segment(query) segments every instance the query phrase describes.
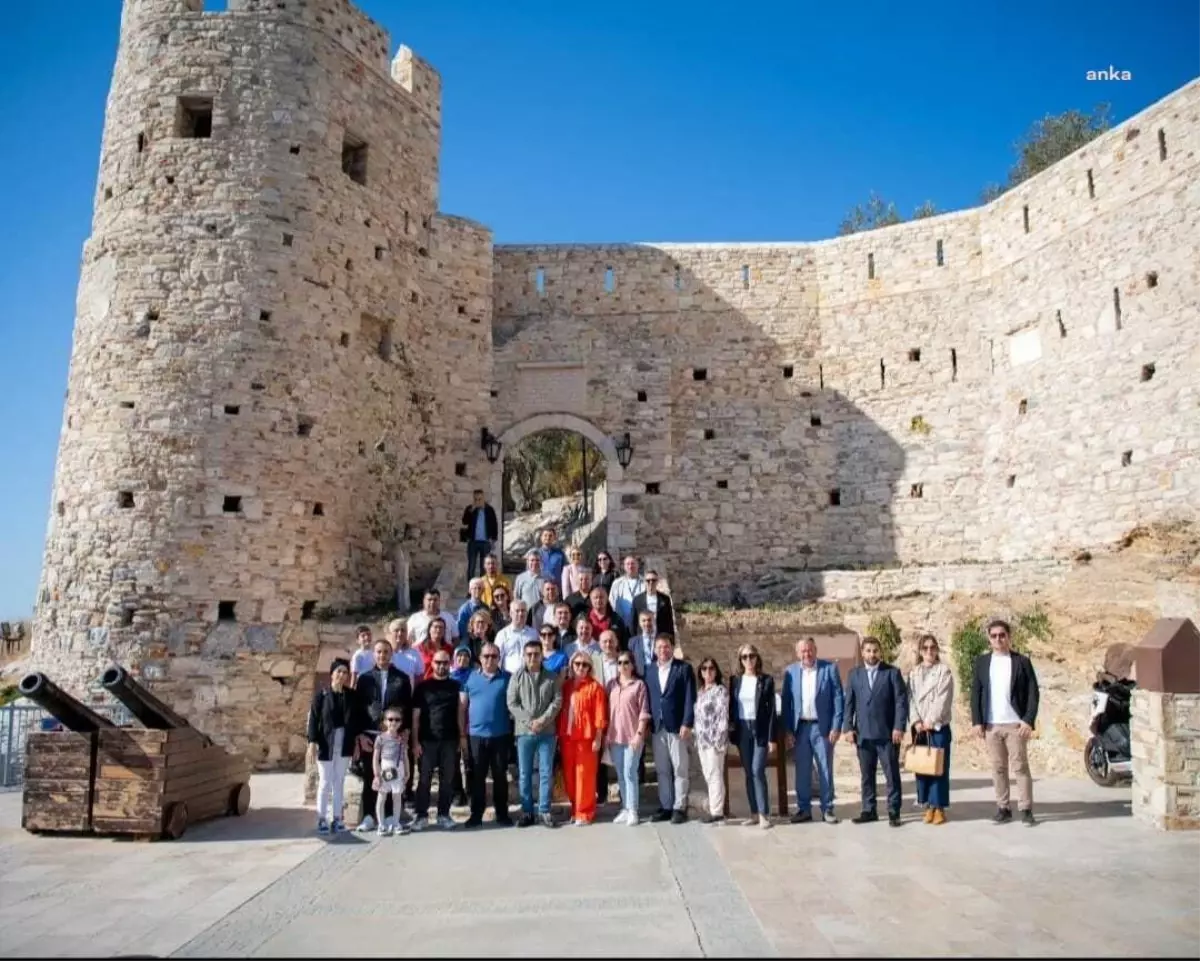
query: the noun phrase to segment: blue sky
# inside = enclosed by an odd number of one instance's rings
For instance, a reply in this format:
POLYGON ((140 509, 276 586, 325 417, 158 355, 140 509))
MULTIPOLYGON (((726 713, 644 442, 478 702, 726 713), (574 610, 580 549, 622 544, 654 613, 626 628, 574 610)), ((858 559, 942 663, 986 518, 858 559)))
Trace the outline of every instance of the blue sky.
MULTIPOLYGON (((497 242, 698 241, 811 240, 833 235, 844 212, 873 190, 895 201, 905 214, 926 198, 947 210, 972 205, 985 182, 1002 179, 1013 159, 1012 143, 1043 115, 1109 101, 1117 123, 1200 75, 1200 10, 1195 0, 1007 0, 823 3, 610 0, 608 4, 479 0, 361 0, 362 8, 439 69, 445 83, 441 209, 489 224, 497 242), (1113 66, 1133 72, 1132 82, 1087 83, 1084 72, 1113 66)), ((0 616, 24 616, 31 610, 38 577, 66 379, 80 252, 89 227, 105 99, 116 49, 120 0, 59 0, 12 5, 0 37, 0 112, 9 147, 0 153, 7 230, 0 232, 0 616)))

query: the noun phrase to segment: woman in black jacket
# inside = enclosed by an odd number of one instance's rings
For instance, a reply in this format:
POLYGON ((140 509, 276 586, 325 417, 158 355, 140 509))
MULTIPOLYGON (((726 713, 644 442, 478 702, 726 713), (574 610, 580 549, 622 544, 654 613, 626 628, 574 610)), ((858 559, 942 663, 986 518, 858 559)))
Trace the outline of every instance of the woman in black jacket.
POLYGON ((317 792, 318 834, 343 831, 343 790, 346 773, 354 751, 358 711, 355 692, 349 685, 350 666, 348 661, 338 658, 331 663, 329 688, 315 691, 308 717, 307 732, 310 758, 315 755, 319 776, 317 792))
POLYGON ((755 645, 747 644, 739 648, 737 673, 731 681, 729 715, 733 741, 738 747, 744 772, 751 815, 744 823, 748 826, 770 827, 768 786, 766 776, 766 764, 769 746, 775 735, 776 704, 773 678, 763 672, 761 657, 755 645))

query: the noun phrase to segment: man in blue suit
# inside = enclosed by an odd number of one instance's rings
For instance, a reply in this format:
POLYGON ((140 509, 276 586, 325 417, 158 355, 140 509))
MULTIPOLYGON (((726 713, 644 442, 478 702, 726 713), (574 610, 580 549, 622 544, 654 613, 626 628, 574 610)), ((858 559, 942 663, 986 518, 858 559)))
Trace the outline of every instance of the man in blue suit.
POLYGON ((851 820, 857 824, 877 821, 876 800, 876 765, 881 764, 884 770, 888 792, 887 800, 889 824, 899 828, 902 796, 899 760, 899 749, 908 715, 907 693, 900 670, 883 662, 880 641, 867 635, 861 643, 862 665, 853 669, 849 677, 844 730, 848 744, 857 744, 861 774, 862 812, 851 820))
POLYGON ((658 781, 660 808, 651 820, 658 822, 669 821, 681 825, 686 820, 689 780, 688 770, 689 746, 694 719, 696 692, 695 677, 689 664, 674 657, 674 638, 669 634, 659 633, 655 642, 655 662, 647 668, 644 681, 647 687, 653 737, 654 758, 658 781))
POLYGON ((796 646, 797 661, 785 670, 781 698, 781 712, 789 746, 794 752, 797 809, 791 818, 792 823, 811 823, 812 767, 816 760, 820 787, 822 818, 828 824, 839 823, 834 811, 833 750, 841 732, 844 706, 843 691, 837 664, 817 658, 817 644, 811 636, 798 642, 796 646))

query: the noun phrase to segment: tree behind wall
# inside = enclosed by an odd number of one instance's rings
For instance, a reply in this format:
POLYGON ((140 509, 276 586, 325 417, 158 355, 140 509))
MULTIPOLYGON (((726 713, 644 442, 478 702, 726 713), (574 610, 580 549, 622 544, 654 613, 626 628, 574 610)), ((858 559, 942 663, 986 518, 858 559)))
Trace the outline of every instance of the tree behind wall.
MULTIPOLYGON (((981 192, 981 203, 987 203, 1079 149, 1110 128, 1109 104, 1099 104, 1091 115, 1073 109, 1058 115, 1049 115, 1035 122, 1014 146, 1018 160, 1010 169, 1004 185, 990 184, 981 192)), ((852 208, 839 226, 839 235, 844 236, 904 222, 895 204, 871 192, 867 201, 852 208)), ((940 212, 932 201, 925 201, 913 212, 912 220, 933 216, 940 212)))
POLYGON ((571 495, 582 490, 585 471, 584 454, 586 449, 586 472, 589 490, 593 490, 605 480, 605 461, 601 451, 573 431, 553 429, 533 434, 520 442, 505 458, 505 509, 523 511, 536 510, 544 499, 571 495))

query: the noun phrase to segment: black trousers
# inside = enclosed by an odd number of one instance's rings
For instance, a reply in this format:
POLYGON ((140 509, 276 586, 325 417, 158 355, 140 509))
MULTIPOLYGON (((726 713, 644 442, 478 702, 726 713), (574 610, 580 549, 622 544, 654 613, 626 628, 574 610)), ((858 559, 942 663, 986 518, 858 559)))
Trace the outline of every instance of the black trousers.
POLYGON ((602 761, 598 761, 597 768, 597 803, 601 805, 606 804, 608 800, 609 772, 609 768, 602 761))
POLYGON ((453 795, 455 799, 466 795, 472 782, 472 770, 473 762, 470 748, 465 752, 460 751, 460 762, 455 766, 453 782, 453 795))
POLYGON ((902 801, 901 777, 898 747, 890 739, 858 739, 857 744, 857 751, 861 774, 862 809, 865 812, 875 812, 877 803, 877 793, 876 774, 877 765, 882 766, 887 784, 887 806, 889 813, 899 813, 902 801))
POLYGON ((420 743, 421 750, 419 782, 416 789, 415 810, 416 818, 421 819, 427 817, 434 772, 438 772, 439 784, 437 802, 437 816, 449 816, 453 791, 454 772, 458 765, 459 753, 459 741, 455 740, 424 741, 420 743))
POLYGON ((485 810, 487 778, 490 774, 493 784, 493 807, 497 820, 504 821, 509 818, 508 803, 507 760, 510 747, 510 736, 504 735, 496 737, 483 737, 471 736, 469 740, 470 774, 470 817, 476 820, 481 819, 485 810))

